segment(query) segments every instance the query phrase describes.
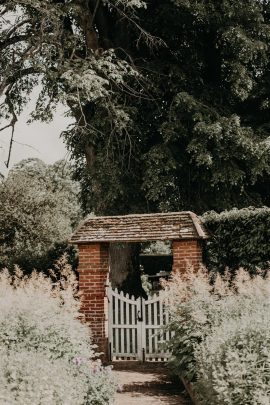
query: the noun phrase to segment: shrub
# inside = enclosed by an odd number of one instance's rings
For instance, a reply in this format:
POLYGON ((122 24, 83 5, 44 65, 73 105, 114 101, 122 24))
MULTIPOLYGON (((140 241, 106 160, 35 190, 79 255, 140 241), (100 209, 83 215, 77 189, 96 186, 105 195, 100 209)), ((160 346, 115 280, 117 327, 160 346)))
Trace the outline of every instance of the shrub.
POLYGON ((51 279, 40 273, 34 272, 26 277, 17 267, 15 275, 11 275, 6 269, 0 275, 0 403, 4 397, 7 404, 64 404, 81 405, 85 404, 98 405, 109 404, 115 392, 115 384, 110 373, 110 368, 103 368, 97 358, 91 343, 88 326, 80 321, 79 303, 76 278, 71 268, 63 260, 59 262, 58 268, 61 274, 56 283, 52 283, 51 279))
POLYGON ((195 385, 197 391, 203 399, 202 403, 212 405, 218 404, 223 405, 265 405, 270 403, 270 329, 269 308, 266 309, 262 312, 258 312, 243 315, 240 319, 234 320, 228 320, 224 322, 203 341, 195 353, 196 365, 198 377, 198 381, 195 385))
POLYGON ((254 273, 257 267, 264 269, 269 268, 270 254, 270 246, 269 242, 270 234, 270 208, 265 207, 259 208, 250 207, 239 210, 235 209, 218 214, 212 211, 205 214, 202 218, 207 228, 212 234, 211 238, 207 241, 205 251, 205 263, 210 270, 214 270, 223 271, 227 267, 233 270, 243 267, 254 273))
POLYGON ((204 288, 209 289, 209 285, 205 281, 205 274, 201 271, 196 275, 190 267, 183 278, 177 273, 173 273, 172 278, 167 282, 163 283, 167 290, 167 305, 170 315, 170 321, 167 327, 174 333, 167 345, 172 355, 170 362, 171 367, 178 373, 192 381, 195 374, 195 368, 194 353, 196 346, 202 339, 206 332, 204 330, 208 328, 207 315, 210 310, 212 297, 204 291, 204 288))
POLYGON ((75 373, 69 364, 65 359, 50 359, 45 354, 38 351, 28 350, 18 351, 14 350, 6 351, 1 350, 0 363, 1 372, 0 373, 0 402, 11 404, 63 404, 84 403, 85 385, 83 380, 75 379, 75 373))
POLYGON ((270 277, 268 273, 264 278, 260 273, 253 277, 243 270, 238 270, 234 279, 227 272, 224 276, 209 274, 204 268, 196 273, 190 268, 185 275, 174 274, 170 281, 164 283, 168 289, 167 302, 171 317, 169 329, 175 332, 173 339, 168 343, 172 353, 171 364, 177 372, 191 381, 203 404, 216 405, 269 404, 270 390, 270 319, 269 311, 270 299, 270 277))

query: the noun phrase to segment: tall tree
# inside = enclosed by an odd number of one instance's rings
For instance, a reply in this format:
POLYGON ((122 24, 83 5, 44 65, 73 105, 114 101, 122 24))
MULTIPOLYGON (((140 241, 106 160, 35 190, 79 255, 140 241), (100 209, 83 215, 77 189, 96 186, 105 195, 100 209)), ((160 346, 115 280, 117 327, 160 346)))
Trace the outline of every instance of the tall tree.
POLYGON ((33 87, 40 83, 42 88, 33 119, 50 119, 56 102, 66 102, 75 123, 63 135, 75 161, 75 172, 82 185, 82 200, 85 211, 107 214, 168 210, 192 209, 199 213, 209 208, 218 210, 249 204, 258 205, 269 202, 269 64, 270 2, 265 0, 161 0, 1 0, 0 68, 1 92, 5 99, 2 109, 2 117, 11 119, 8 124, 12 128, 23 106, 28 100, 33 87))
POLYGON ((157 123, 156 131, 160 134, 160 140, 153 145, 146 154, 143 187, 149 200, 156 202, 159 208, 168 209, 190 208, 200 212, 210 209, 220 210, 231 207, 269 203, 269 136, 270 132, 269 119, 269 63, 270 5, 269 1, 253 0, 244 1, 226 0, 199 0, 195 2, 184 0, 176 0, 169 2, 164 2, 157 8, 155 25, 151 25, 153 34, 160 35, 168 46, 161 50, 160 59, 162 63, 155 61, 155 65, 160 67, 160 76, 159 87, 162 91, 162 108, 161 119, 157 123))
POLYGON ((2 106, 2 118, 10 118, 9 125, 13 128, 18 115, 28 100, 34 86, 41 84, 42 88, 33 119, 51 119, 55 103, 62 101, 67 104, 75 123, 63 134, 76 163, 76 172, 83 185, 83 202, 86 210, 101 213, 135 212, 148 210, 192 208, 199 212, 208 208, 220 208, 261 201, 255 190, 264 198, 270 198, 262 190, 260 182, 269 181, 269 59, 270 5, 268 1, 254 0, 199 0, 195 2, 184 0, 113 0, 1 0, 0 70, 1 84, 0 90, 5 100, 2 106))
POLYGON ((78 222, 81 216, 81 211, 78 198, 79 190, 78 184, 71 179, 71 171, 65 161, 59 161, 52 165, 48 165, 37 159, 28 159, 22 161, 14 167, 0 184, 0 267, 18 264, 31 271, 33 267, 42 270, 48 269, 58 257, 67 250, 67 239, 78 222))

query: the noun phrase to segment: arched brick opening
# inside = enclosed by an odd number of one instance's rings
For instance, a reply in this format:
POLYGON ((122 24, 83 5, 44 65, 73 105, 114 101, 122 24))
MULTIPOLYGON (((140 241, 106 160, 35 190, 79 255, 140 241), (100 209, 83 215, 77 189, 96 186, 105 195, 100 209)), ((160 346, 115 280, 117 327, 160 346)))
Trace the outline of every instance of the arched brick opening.
POLYGON ((196 215, 190 212, 178 212, 180 213, 149 214, 107 217, 93 217, 86 219, 71 237, 70 242, 78 245, 79 255, 79 288, 82 294, 81 303, 81 310, 85 317, 85 321, 90 325, 93 341, 106 356, 107 348, 107 333, 106 328, 107 314, 106 287, 109 270, 109 242, 141 242, 157 240, 172 240, 173 271, 185 272, 188 263, 197 268, 202 261, 202 240, 208 237, 207 233, 199 219, 196 215))

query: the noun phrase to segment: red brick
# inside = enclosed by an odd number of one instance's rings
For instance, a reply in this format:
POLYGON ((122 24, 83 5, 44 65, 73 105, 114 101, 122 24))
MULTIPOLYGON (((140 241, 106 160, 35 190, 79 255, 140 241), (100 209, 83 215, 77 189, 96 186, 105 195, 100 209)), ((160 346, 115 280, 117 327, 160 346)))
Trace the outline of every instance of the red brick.
POLYGON ((173 241, 172 247, 173 253, 173 271, 178 271, 182 272, 186 271, 188 264, 192 264, 196 270, 199 266, 202 260, 202 254, 200 245, 197 240, 189 240, 191 241, 183 240, 179 240, 177 241, 173 241))
POLYGON ((90 326, 92 333, 93 342, 98 345, 100 350, 105 351, 104 342, 106 341, 105 332, 105 309, 104 305, 105 287, 106 280, 109 267, 109 259, 108 244, 88 243, 88 244, 79 244, 79 265, 78 269, 79 275, 79 289, 82 294, 81 301, 81 309, 86 321, 90 326))

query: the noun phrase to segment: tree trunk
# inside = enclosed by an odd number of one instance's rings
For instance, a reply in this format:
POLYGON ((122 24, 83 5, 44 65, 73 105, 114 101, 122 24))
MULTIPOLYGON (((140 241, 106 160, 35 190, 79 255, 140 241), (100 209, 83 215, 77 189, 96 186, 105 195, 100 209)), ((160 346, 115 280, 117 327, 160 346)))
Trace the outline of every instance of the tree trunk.
MULTIPOLYGON (((97 55, 105 49, 110 48, 115 41, 116 31, 113 37, 110 36, 110 29, 112 25, 107 6, 101 2, 94 0, 76 0, 80 10, 78 21, 85 36, 85 46, 88 54, 89 50, 97 55)), ((118 288, 137 297, 145 294, 141 283, 139 263, 139 255, 140 245, 127 243, 121 244, 113 243, 110 247, 110 276, 113 289, 118 288)), ((73 112, 79 126, 84 126, 85 122, 91 125, 91 122, 95 114, 95 104, 90 102, 82 106, 73 108, 73 112)), ((87 168, 90 174, 95 172, 96 153, 95 146, 89 142, 84 145, 87 168)), ((95 210, 97 215, 106 215, 112 211, 112 207, 106 207, 102 206, 102 213, 98 208, 95 210)), ((103 201, 103 197, 99 189, 99 185, 97 184, 92 191, 97 193, 99 201, 103 201)), ((118 214, 122 214, 120 208, 118 214)))
POLYGON ((140 269, 139 256, 140 248, 139 244, 131 243, 110 243, 110 281, 113 288, 117 288, 136 297, 141 296, 146 296, 146 294, 142 287, 140 275, 140 269))

